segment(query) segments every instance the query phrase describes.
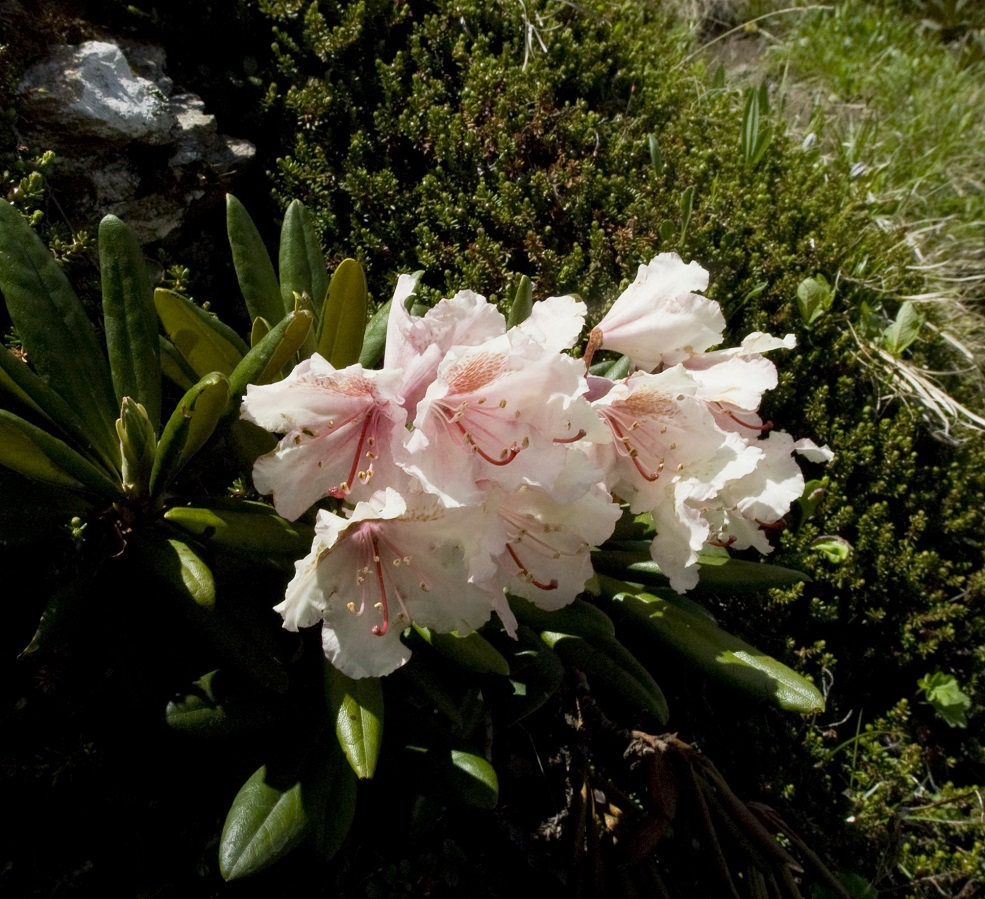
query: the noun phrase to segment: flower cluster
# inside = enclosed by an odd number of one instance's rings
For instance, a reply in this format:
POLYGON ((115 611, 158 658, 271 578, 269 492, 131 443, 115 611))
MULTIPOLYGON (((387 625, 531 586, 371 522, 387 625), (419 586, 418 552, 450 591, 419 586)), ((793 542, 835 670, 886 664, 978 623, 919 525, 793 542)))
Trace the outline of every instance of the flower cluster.
POLYGON ((338 370, 316 354, 275 385, 248 387, 242 417, 283 436, 275 450, 256 461, 253 480, 282 516, 293 520, 329 496, 342 514, 318 508, 312 552, 300 562, 278 610, 292 631, 321 622, 324 651, 333 664, 351 677, 380 676, 400 667, 411 655, 399 635, 411 621, 442 632, 471 632, 496 612, 511 634, 516 626, 505 594, 519 595, 548 610, 571 603, 592 575, 590 550, 610 537, 625 503, 633 513, 651 512, 657 530, 650 553, 678 591, 698 582, 698 551, 710 544, 771 550, 763 531, 779 520, 803 491, 803 478, 792 454, 796 450, 820 461, 830 452, 773 430, 757 416, 762 394, 776 384, 776 370, 761 354, 794 342, 753 333, 737 348, 708 351, 722 340, 725 322, 718 305, 697 293, 708 285, 705 270, 664 253, 645 266, 590 336, 586 360, 568 354, 583 332, 586 306, 570 296, 546 298, 521 325, 507 329, 504 317, 480 295, 464 290, 418 317, 406 310, 417 277, 401 275, 393 297, 382 369, 372 371, 358 364, 338 370), (587 374, 587 360, 599 347, 627 355, 634 373, 617 381, 587 374))

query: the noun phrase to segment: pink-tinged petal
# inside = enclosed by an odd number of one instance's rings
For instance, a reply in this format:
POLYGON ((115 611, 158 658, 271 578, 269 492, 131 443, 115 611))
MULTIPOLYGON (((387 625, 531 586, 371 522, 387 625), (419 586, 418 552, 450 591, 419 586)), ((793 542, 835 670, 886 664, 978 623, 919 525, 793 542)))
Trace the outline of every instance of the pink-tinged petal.
POLYGON ((612 431, 612 445, 598 445, 589 449, 590 454, 607 472, 606 482, 613 493, 628 501, 633 512, 651 511, 662 499, 668 482, 674 484, 679 501, 685 498, 701 500, 714 496, 728 483, 752 471, 758 462, 759 451, 734 434, 727 433, 718 427, 706 404, 694 396, 698 385, 680 365, 655 375, 639 373, 617 384, 593 406, 612 431))
POLYGON ((726 486, 714 503, 704 512, 715 533, 717 542, 739 550, 754 547, 765 554, 773 550, 764 531, 778 524, 804 492, 804 477, 794 457, 802 448, 815 457, 815 461, 828 461, 832 455, 827 448, 819 448, 810 440, 796 442, 785 432, 771 432, 768 438, 754 441, 762 456, 754 472, 726 486))
POLYGON ((587 308, 586 304, 570 296, 548 298, 533 305, 530 316, 516 328, 551 352, 560 352, 570 349, 583 331, 587 308))
POLYGON ((627 355, 636 367, 647 372, 675 364, 720 342, 724 331, 725 320, 718 304, 696 293, 707 288, 708 273, 696 263, 685 264, 675 252, 657 255, 648 265, 640 266, 636 280, 620 295, 595 330, 602 334, 600 347, 627 355))
POLYGON ((274 385, 248 386, 241 417, 271 431, 285 433, 275 450, 257 459, 253 473, 255 486, 261 494, 272 494, 274 505, 280 515, 293 521, 324 496, 368 496, 377 488, 369 482, 404 483, 404 473, 393 464, 391 446, 395 434, 402 438, 406 413, 400 404, 401 373, 397 371, 370 371, 357 364, 338 371, 317 354, 299 365, 288 378, 274 385))
POLYGON ((442 359, 453 346, 476 345, 506 332, 504 316, 481 295, 468 290, 459 292, 452 298, 443 299, 421 316, 412 316, 404 304, 416 285, 416 276, 411 281, 404 281, 411 276, 401 275, 389 314, 384 368, 398 368, 404 371, 403 395, 405 408, 413 412, 435 375, 442 359))
POLYGON ((487 529, 480 535, 482 549, 495 563, 493 571, 485 580, 490 589, 521 596, 548 610, 558 609, 570 603, 582 591, 593 572, 590 555, 591 548, 603 542, 610 536, 621 513, 619 507, 600 484, 572 503, 558 503, 543 489, 522 487, 512 493, 497 492, 493 499, 495 510, 487 529))
POLYGON ((568 446, 584 437, 579 418, 594 428, 598 425, 586 407, 577 403, 586 386, 580 361, 548 350, 516 329, 476 347, 454 347, 448 352, 417 410, 414 427, 397 462, 448 505, 467 505, 481 502, 485 491, 478 482, 491 481, 510 491, 525 483, 552 489, 563 470, 568 446))
POLYGON ((808 461, 818 463, 827 463, 834 459, 835 454, 827 445, 819 446, 812 440, 808 438, 802 438, 794 443, 794 450, 799 454, 804 456, 808 461))
POLYGON ((777 375, 775 365, 761 354, 778 349, 792 349, 797 345, 793 334, 781 339, 755 331, 744 339, 741 346, 694 355, 685 360, 683 364, 699 384, 697 396, 710 403, 718 403, 741 410, 756 411, 760 406, 763 394, 777 385, 777 375))
POLYGON ((284 601, 276 607, 289 629, 323 622, 323 648, 334 665, 351 677, 382 676, 397 668, 411 655, 398 637, 412 620, 436 630, 468 632, 484 624, 496 604, 486 592, 470 583, 458 534, 468 526, 468 513, 443 508, 433 496, 402 496, 389 487, 357 505, 348 521, 320 509, 312 553, 299 564, 284 601))
POLYGON ((697 585, 699 578, 698 553, 710 537, 710 527, 698 511, 676 498, 676 491, 672 488, 667 491, 666 501, 655 506, 652 511, 655 526, 657 533, 650 547, 650 555, 670 581, 671 587, 679 593, 683 593, 697 585))

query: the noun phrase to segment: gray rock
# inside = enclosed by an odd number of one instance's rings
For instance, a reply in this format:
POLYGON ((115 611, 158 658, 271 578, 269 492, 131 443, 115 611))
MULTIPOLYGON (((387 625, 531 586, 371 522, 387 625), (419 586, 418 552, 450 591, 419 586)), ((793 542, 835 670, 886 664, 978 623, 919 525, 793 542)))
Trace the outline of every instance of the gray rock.
POLYGON ((27 70, 18 89, 24 116, 34 119, 32 126, 56 125, 61 132, 76 139, 81 135, 115 143, 137 141, 148 144, 164 144, 170 141, 177 124, 167 98, 158 86, 148 79, 135 75, 119 47, 111 42, 91 41, 76 46, 56 45, 46 59, 27 70))
POLYGON ((171 94, 173 85, 167 74, 164 49, 145 43, 128 43, 126 56, 116 44, 92 41, 78 46, 55 46, 46 60, 28 70, 19 88, 19 105, 26 137, 38 147, 57 151, 49 180, 62 202, 84 218, 97 219, 108 212, 122 217, 142 243, 163 240, 180 228, 188 215, 221 204, 230 177, 247 166, 256 152, 251 142, 219 134, 215 117, 206 112, 203 100, 192 93, 171 94))

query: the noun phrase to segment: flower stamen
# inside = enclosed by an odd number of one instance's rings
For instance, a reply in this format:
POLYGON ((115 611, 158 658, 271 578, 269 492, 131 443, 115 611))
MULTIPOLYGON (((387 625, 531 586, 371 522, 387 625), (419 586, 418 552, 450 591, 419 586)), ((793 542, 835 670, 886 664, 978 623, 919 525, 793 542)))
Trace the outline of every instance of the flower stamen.
POLYGON ((515 444, 508 448, 504 448, 501 453, 500 458, 496 459, 491 456, 480 447, 475 441, 471 433, 462 425, 460 421, 455 420, 454 423, 463 435, 468 445, 485 460, 491 464, 499 466, 504 466, 510 463, 516 457, 521 448, 515 444))
POLYGON ((774 425, 772 421, 768 421, 759 425, 749 423, 741 420, 732 410, 724 410, 725 415, 741 426, 751 430, 757 430, 764 433, 772 429, 774 425))
POLYGON ((507 551, 520 571, 533 585, 542 590, 553 590, 558 588, 558 581, 554 578, 547 584, 541 583, 534 578, 520 560, 510 544, 506 542, 506 547, 507 551))
POLYGON ((382 625, 375 625, 371 628, 371 632, 377 636, 382 636, 386 634, 389 622, 389 614, 386 590, 377 540, 374 534, 371 539, 374 555, 374 562, 376 569, 380 594, 380 602, 373 606, 382 612, 383 618, 382 625))

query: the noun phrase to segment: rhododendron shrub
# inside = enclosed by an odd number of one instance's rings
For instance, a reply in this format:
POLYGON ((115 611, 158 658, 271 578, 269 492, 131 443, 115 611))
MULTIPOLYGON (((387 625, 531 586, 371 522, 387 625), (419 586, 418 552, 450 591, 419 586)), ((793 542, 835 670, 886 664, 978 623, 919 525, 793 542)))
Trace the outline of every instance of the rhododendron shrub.
POLYGON ((570 354, 584 332, 586 305, 570 296, 547 298, 514 328, 481 295, 465 290, 416 317, 407 310, 417 276, 401 275, 391 304, 382 369, 370 370, 357 363, 339 371, 316 353, 279 383, 247 387, 241 417, 282 436, 276 448, 256 461, 253 480, 282 516, 294 520, 319 503, 312 552, 300 562, 278 610, 291 631, 321 623, 325 655, 350 678, 387 675, 411 656, 400 635, 412 622, 439 632, 469 633, 496 613, 510 634, 517 626, 505 595, 519 596, 548 611, 573 602, 593 575, 591 551, 608 540, 624 510, 652 516, 656 532, 649 553, 676 590, 684 592, 699 582, 699 552, 712 546, 771 551, 763 530, 777 523, 803 491, 804 480, 792 454, 803 451, 813 460, 830 459, 830 452, 776 431, 757 415, 763 394, 777 384, 776 369, 763 353, 794 346, 793 336, 749 335, 738 348, 719 349, 726 323, 718 304, 699 294, 708 285, 707 271, 672 254, 661 254, 644 267, 590 335, 584 359, 570 354), (593 354, 601 348, 628 356, 629 375, 613 379, 588 373, 593 354))

